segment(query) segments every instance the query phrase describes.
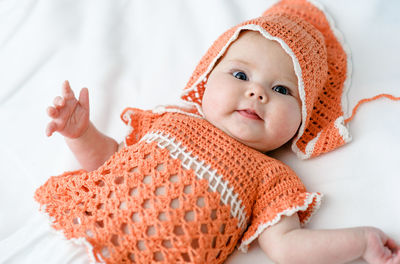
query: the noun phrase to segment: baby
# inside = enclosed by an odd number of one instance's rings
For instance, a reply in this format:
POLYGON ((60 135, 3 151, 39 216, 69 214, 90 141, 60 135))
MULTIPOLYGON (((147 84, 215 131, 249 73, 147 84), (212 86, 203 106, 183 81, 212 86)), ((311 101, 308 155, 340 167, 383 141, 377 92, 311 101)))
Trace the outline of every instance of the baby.
POLYGON ((362 227, 333 230, 309 230, 301 228, 320 205, 321 194, 308 192, 293 171, 285 165, 265 154, 282 146, 291 140, 293 150, 302 158, 309 158, 333 150, 349 140, 341 106, 341 98, 346 81, 346 54, 323 12, 305 0, 280 1, 264 13, 262 17, 245 22, 224 33, 213 45, 199 63, 181 98, 187 103, 185 107, 169 106, 150 111, 128 108, 121 115, 123 120, 131 129, 124 142, 120 144, 99 132, 89 120, 88 90, 83 88, 77 100, 67 81, 62 86, 62 97, 55 97, 54 106, 48 108, 48 114, 52 119, 45 131, 49 137, 55 132, 61 133, 84 170, 69 172, 51 178, 37 190, 35 197, 53 219, 53 225, 70 239, 79 239, 87 246, 94 261, 109 263, 182 263, 222 263, 238 244, 239 249, 246 251, 249 244, 257 238, 262 249, 276 263, 345 263, 361 257, 369 263, 400 263, 400 247, 380 230, 372 227, 362 227))

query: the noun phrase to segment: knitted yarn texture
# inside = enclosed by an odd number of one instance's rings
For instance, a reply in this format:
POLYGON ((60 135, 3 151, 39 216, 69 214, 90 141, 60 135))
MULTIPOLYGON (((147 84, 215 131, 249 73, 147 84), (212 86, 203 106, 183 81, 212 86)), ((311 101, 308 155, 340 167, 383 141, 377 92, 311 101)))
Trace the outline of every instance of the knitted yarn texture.
POLYGON ((307 192, 300 180, 290 168, 282 163, 248 147, 233 139, 203 119, 177 113, 155 114, 137 109, 128 108, 122 115, 124 121, 133 129, 127 140, 127 146, 112 156, 104 165, 92 172, 80 171, 67 172, 60 176, 52 177, 36 191, 35 198, 52 219, 54 228, 62 231, 68 239, 84 239, 95 260, 107 263, 223 263, 239 242, 241 250, 246 251, 249 244, 266 228, 278 222, 283 215, 291 215, 298 212, 302 224, 306 223, 319 204, 320 194, 307 192))

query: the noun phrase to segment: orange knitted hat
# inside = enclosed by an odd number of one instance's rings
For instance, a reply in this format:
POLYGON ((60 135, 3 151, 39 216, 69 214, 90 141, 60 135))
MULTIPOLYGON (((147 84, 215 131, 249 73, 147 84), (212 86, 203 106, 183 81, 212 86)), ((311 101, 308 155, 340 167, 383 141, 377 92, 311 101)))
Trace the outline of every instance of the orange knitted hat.
POLYGON ((186 86, 181 98, 191 106, 190 114, 203 116, 201 106, 207 78, 219 58, 224 55, 230 44, 238 38, 240 32, 244 30, 251 30, 259 32, 268 39, 278 41, 284 50, 289 54, 292 59, 298 80, 298 87, 302 105, 302 123, 297 134, 292 142, 292 149, 300 158, 305 159, 333 150, 351 140, 344 118, 344 108, 346 104, 346 90, 349 85, 351 68, 350 57, 343 43, 341 35, 334 26, 333 22, 320 6, 309 0, 282 0, 264 12, 262 16, 242 23, 228 30, 217 39, 200 61, 186 86))

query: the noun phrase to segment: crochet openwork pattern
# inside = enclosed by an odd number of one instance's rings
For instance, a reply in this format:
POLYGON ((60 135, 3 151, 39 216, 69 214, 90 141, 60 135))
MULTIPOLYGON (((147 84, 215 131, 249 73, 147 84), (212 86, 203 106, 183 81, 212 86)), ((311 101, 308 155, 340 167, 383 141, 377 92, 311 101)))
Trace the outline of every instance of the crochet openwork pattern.
POLYGON ((343 42, 341 33, 335 27, 333 22, 320 6, 314 6, 313 1, 301 0, 282 0, 263 13, 261 17, 244 22, 228 30, 215 41, 200 61, 192 75, 181 98, 197 109, 198 113, 202 116, 201 104, 208 76, 218 59, 225 54, 231 43, 237 39, 241 31, 246 30, 257 31, 268 39, 278 41, 292 59, 298 80, 298 86, 302 107, 302 124, 297 135, 292 142, 292 149, 302 159, 310 158, 333 150, 352 140, 344 120, 344 108, 347 104, 346 91, 350 81, 351 62, 349 52, 343 42))
POLYGON ((83 239, 96 260, 108 263, 222 263, 240 241, 240 248, 245 251, 247 247, 265 228, 276 223, 284 215, 298 213, 302 223, 306 222, 318 206, 320 194, 308 193, 296 175, 285 165, 234 140, 204 120, 177 113, 155 114, 137 109, 127 109, 121 117, 133 129, 127 139, 127 146, 110 158, 104 165, 92 172, 80 171, 68 172, 50 179, 36 191, 35 197, 53 220, 54 228, 63 232, 68 239, 83 239))

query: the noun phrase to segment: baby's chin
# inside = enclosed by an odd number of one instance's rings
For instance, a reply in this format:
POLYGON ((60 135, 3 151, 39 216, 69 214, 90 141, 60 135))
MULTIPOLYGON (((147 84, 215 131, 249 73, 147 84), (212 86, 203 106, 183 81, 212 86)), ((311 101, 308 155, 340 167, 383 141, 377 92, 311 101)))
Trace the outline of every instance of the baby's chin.
POLYGON ((265 144, 261 144, 258 142, 239 141, 243 144, 251 148, 260 152, 267 152, 273 150, 270 146, 266 146, 265 144))
POLYGON ((231 126, 231 124, 222 122, 215 122, 206 118, 206 120, 219 129, 232 138, 245 145, 256 150, 261 152, 265 152, 273 150, 270 145, 263 141, 266 135, 259 135, 262 133, 256 133, 255 128, 250 129, 246 126, 241 127, 231 126))
POLYGON ((231 133, 233 134, 227 134, 229 135, 236 140, 249 147, 263 153, 269 152, 277 149, 287 143, 287 142, 282 143, 282 144, 278 142, 270 140, 267 140, 267 136, 266 135, 261 138, 262 136, 258 135, 257 137, 257 141, 253 135, 253 137, 244 135, 242 134, 235 134, 231 133))
POLYGON ((260 140, 255 140, 255 139, 254 135, 248 135, 245 133, 239 133, 236 131, 223 131, 231 137, 243 144, 251 148, 261 152, 265 152, 273 150, 269 144, 260 140))

